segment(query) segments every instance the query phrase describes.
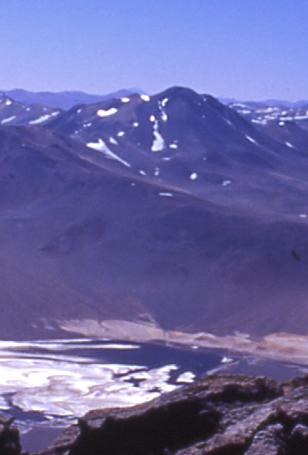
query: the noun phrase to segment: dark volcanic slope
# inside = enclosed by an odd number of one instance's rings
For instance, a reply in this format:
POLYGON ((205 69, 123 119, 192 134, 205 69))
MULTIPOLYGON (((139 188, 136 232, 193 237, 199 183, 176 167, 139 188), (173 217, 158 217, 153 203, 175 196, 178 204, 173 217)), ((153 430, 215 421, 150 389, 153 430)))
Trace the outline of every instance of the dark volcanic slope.
POLYGON ((305 333, 308 321, 306 308, 308 292, 307 160, 305 150, 291 149, 265 135, 233 111, 209 96, 201 96, 187 89, 175 88, 151 98, 135 96, 77 108, 60 115, 46 127, 1 127, 0 132, 0 252, 2 260, 0 266, 1 336, 18 338, 60 335, 56 331, 45 329, 64 319, 100 319, 113 318, 154 321, 163 327, 231 333, 236 329, 258 335, 278 331, 305 333), (74 133, 77 122, 80 133, 74 133))

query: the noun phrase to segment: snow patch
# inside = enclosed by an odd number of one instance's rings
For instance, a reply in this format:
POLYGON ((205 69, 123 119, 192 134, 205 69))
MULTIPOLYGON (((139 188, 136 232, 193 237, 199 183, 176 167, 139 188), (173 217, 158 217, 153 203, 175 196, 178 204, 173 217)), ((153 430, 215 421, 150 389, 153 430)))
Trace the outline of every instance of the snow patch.
POLYGON ((110 137, 109 140, 110 143, 116 145, 118 145, 118 142, 112 137, 110 137))
POLYGON ((122 97, 124 98, 121 98, 121 100, 123 103, 127 103, 130 102, 130 98, 126 97, 122 97))
POLYGON ((139 170, 139 174, 144 175, 142 176, 146 176, 147 175, 145 171, 141 170, 139 170))
POLYGON ((154 116, 155 121, 154 119, 153 130, 154 140, 151 147, 152 152, 157 152, 161 151, 165 148, 165 144, 164 139, 159 132, 158 127, 158 123, 157 118, 156 120, 154 116))
POLYGON ((156 167, 155 170, 154 175, 157 176, 161 173, 160 172, 159 168, 156 167))
POLYGON ((184 373, 183 373, 177 378, 176 382, 179 383, 193 383, 196 376, 193 372, 188 371, 184 373))
POLYGON ((138 127, 139 125, 139 123, 138 122, 134 122, 133 125, 133 127, 138 127))
POLYGON ((161 111, 161 117, 162 121, 167 122, 168 118, 168 117, 165 111, 161 111))
POLYGON ((150 96, 144 94, 139 97, 142 99, 142 100, 147 102, 150 101, 150 96))
POLYGON ((132 166, 127 162, 112 152, 106 145, 103 141, 102 139, 98 139, 98 143, 91 142, 86 144, 87 146, 88 147, 100 152, 104 153, 108 159, 109 158, 118 161, 122 164, 128 167, 132 166))
POLYGON ((178 145, 174 143, 173 143, 169 145, 169 148, 173 149, 177 149, 178 147, 178 145))
POLYGON ((16 115, 12 116, 8 118, 2 120, 1 123, 2 124, 8 123, 15 119, 16 117, 16 115))
POLYGON ((5 101, 5 105, 7 106, 12 105, 12 101, 8 99, 5 101))
POLYGON ((260 118, 256 118, 258 119, 252 119, 251 122, 253 123, 266 125, 267 124, 267 120, 260 118))
POLYGON ((173 193, 165 192, 161 192, 160 191, 159 196, 168 197, 173 197, 173 193))
MULTIPOLYGON (((158 107, 160 111, 161 115, 161 117, 162 121, 166 122, 168 119, 168 117, 164 109, 163 108, 163 102, 158 101, 160 102, 158 102, 158 107)), ((165 101, 164 99, 163 101, 165 101)))
POLYGON ((190 180, 196 180, 198 178, 198 174, 196 173, 192 173, 190 176, 190 180))
POLYGON ((287 142, 285 143, 288 147, 293 148, 294 148, 294 145, 290 144, 292 143, 287 142))
POLYGON ((51 116, 51 114, 47 114, 42 116, 41 116, 38 118, 32 121, 29 121, 29 124, 33 125, 35 124, 39 124, 44 122, 48 120, 51 116))
POLYGON ((104 110, 102 109, 98 110, 96 114, 100 117, 105 117, 113 115, 119 110, 117 109, 113 107, 114 108, 107 109, 109 110, 104 110))
POLYGON ((164 98, 161 102, 162 107, 165 107, 166 105, 169 100, 168 98, 164 98))
POLYGON ((123 131, 121 131, 116 134, 118 135, 116 136, 121 137, 125 135, 125 132, 123 131))
POLYGON ((300 214, 299 217, 304 218, 308 217, 307 216, 306 214, 300 214))
POLYGON ((231 184, 232 182, 229 180, 225 180, 222 182, 222 186, 227 186, 231 184))
POLYGON ((229 357, 225 356, 224 356, 221 361, 221 363, 225 364, 230 363, 234 360, 233 359, 229 357))
POLYGON ((255 144, 257 144, 257 142, 251 137, 247 135, 245 136, 246 138, 247 139, 251 142, 255 144))

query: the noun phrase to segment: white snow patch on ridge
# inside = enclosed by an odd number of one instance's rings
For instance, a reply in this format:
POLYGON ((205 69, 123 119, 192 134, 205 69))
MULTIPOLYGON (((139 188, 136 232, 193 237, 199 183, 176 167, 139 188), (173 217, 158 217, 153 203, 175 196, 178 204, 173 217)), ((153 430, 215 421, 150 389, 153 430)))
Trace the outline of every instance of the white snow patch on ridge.
POLYGON ((146 95, 141 95, 140 97, 142 100, 147 102, 150 101, 150 96, 146 95))
POLYGON ((128 167, 132 166, 127 162, 111 151, 106 145, 102 139, 98 139, 98 143, 93 142, 87 143, 87 147, 88 147, 103 153, 109 158, 118 161, 124 165, 128 167))
POLYGON ((151 147, 152 152, 157 152, 161 151, 165 148, 165 144, 164 139, 159 132, 158 127, 158 123, 157 118, 156 120, 154 116, 153 125, 153 130, 154 140, 151 147))
POLYGON ((1 123, 2 124, 4 124, 10 122, 16 118, 16 115, 12 116, 8 118, 2 120, 1 123))
POLYGON ((255 140, 251 137, 247 135, 245 137, 251 142, 255 144, 257 144, 257 141, 255 140))
POLYGON ((51 117, 56 115, 59 113, 57 112, 53 112, 55 113, 43 115, 36 119, 28 122, 32 125, 36 124, 39 124, 44 122, 51 118, 51 117))
POLYGON ((117 109, 113 107, 114 108, 107 109, 109 110, 104 110, 102 109, 98 110, 96 114, 100 117, 105 117, 113 115, 119 110, 117 109))

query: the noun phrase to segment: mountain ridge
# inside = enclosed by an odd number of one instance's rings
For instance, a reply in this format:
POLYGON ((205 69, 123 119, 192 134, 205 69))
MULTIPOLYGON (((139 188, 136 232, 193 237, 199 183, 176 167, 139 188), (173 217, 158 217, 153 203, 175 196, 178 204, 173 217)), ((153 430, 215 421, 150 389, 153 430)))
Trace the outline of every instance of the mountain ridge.
MULTIPOLYGON (((154 96, 133 94, 127 97, 113 98, 91 105, 79 105, 50 117, 53 111, 32 113, 45 121, 33 124, 28 120, 18 126, 8 121, 0 127, 0 189, 1 275, 4 284, 0 290, 2 316, 0 327, 4 337, 12 338, 65 336, 60 328, 63 321, 79 319, 101 321, 112 319, 152 321, 164 330, 203 331, 224 335, 240 330, 255 336, 263 336, 274 332, 305 333, 307 324, 306 311, 308 288, 306 277, 308 260, 307 151, 300 146, 296 147, 268 135, 238 113, 209 95, 200 95, 186 88, 174 87, 154 96), (14 313, 20 312, 22 323, 11 319, 14 313)), ((3 98, 3 115, 15 106, 3 98)))

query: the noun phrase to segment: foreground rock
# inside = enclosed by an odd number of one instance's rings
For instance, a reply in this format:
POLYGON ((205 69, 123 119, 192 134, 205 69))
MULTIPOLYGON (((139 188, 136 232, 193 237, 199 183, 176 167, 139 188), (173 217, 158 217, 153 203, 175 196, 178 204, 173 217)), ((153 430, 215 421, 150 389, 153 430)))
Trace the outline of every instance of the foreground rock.
POLYGON ((13 418, 8 418, 4 416, 0 412, 0 455, 20 455, 21 449, 20 438, 18 429, 10 426, 12 422, 13 418))
POLYGON ((58 442, 43 454, 56 455, 64 454, 75 455, 96 455, 100 454, 141 455, 179 454, 184 455, 255 455, 259 454, 274 455, 299 455, 308 453, 308 376, 282 384, 270 379, 229 375, 210 377, 168 395, 163 396, 150 403, 126 410, 92 411, 81 419, 78 426, 69 428, 58 442))

